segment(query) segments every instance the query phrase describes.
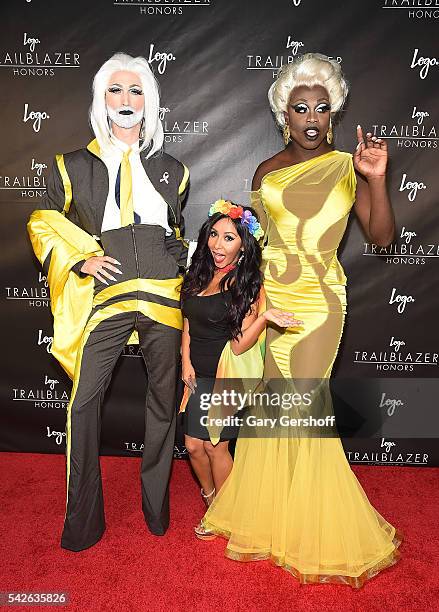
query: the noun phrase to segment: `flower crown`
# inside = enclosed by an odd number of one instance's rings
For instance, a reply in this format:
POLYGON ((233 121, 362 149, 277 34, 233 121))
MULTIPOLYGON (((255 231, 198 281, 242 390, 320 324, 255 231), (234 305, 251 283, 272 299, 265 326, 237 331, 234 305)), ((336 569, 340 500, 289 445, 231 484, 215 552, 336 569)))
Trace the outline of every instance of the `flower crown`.
POLYGON ((220 213, 228 216, 232 219, 241 219, 241 224, 245 226, 257 241, 258 240, 263 237, 264 233, 256 217, 248 210, 246 210, 241 206, 233 204, 229 201, 223 199, 219 199, 211 205, 208 215, 209 217, 217 213, 220 213))

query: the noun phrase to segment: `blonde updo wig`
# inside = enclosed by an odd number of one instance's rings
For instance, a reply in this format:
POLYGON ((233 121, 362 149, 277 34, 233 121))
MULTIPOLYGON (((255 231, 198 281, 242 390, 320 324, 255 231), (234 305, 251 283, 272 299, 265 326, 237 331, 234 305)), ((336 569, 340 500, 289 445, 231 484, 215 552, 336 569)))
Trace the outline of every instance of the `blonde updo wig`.
POLYGON ((318 85, 322 86, 327 90, 331 107, 331 116, 333 116, 342 108, 348 93, 348 85, 343 76, 339 63, 335 60, 318 53, 307 53, 298 57, 292 62, 283 66, 276 80, 271 86, 268 92, 268 97, 272 111, 278 124, 282 129, 285 125, 284 114, 287 110, 291 91, 298 86, 312 87, 318 85))

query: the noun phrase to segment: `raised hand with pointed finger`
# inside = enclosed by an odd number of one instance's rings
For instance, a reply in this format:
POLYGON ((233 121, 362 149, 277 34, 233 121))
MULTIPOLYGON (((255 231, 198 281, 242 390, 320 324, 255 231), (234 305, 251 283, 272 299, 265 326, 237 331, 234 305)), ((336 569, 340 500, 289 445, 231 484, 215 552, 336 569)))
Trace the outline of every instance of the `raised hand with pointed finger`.
POLYGON ((387 144, 385 140, 376 137, 369 133, 366 134, 366 138, 364 138, 362 129, 360 125, 357 126, 357 135, 358 143, 353 156, 354 168, 367 179, 371 179, 385 176, 387 164, 388 156, 387 144))

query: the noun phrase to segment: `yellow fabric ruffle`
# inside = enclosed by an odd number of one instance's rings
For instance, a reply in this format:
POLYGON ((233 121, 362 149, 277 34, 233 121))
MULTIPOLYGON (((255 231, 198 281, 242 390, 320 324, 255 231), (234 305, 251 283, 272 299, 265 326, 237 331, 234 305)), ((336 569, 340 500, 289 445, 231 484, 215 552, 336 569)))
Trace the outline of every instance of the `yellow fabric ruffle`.
POLYGON ((37 210, 32 213, 27 227, 34 252, 42 265, 48 256, 52 252, 47 280, 50 290, 52 313, 54 317, 54 334, 51 352, 72 380, 73 378, 76 356, 83 331, 92 307, 94 281, 92 276, 81 278, 70 269, 77 263, 90 257, 103 255, 103 251, 99 244, 90 235, 70 221, 58 211, 50 210, 37 210))

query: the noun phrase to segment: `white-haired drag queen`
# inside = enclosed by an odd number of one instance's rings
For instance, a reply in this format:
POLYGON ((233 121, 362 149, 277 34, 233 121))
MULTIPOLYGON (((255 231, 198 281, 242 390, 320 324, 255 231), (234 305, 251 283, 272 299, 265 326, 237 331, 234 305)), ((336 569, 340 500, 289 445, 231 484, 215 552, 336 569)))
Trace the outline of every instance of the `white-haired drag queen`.
POLYGON ((159 117, 159 97, 158 86, 146 59, 118 53, 104 63, 94 78, 90 120, 96 138, 85 148, 56 157, 41 207, 32 214, 29 230, 34 249, 48 275, 54 319, 53 353, 73 379, 73 388, 67 412, 67 503, 61 546, 77 552, 93 545, 102 537, 105 526, 99 451, 102 401, 117 360, 128 342, 139 342, 148 374, 148 386, 145 411, 145 440, 141 470, 142 508, 149 530, 156 535, 164 535, 169 523, 168 485, 173 452, 175 425, 175 392, 182 322, 179 300, 180 274, 186 263, 187 249, 182 239, 183 227, 181 205, 188 181, 187 167, 162 151, 163 130, 159 117))
POLYGON ((227 556, 240 561, 270 559, 289 571, 303 583, 332 582, 359 587, 370 577, 396 562, 401 535, 371 505, 348 463, 335 429, 305 429, 304 420, 310 417, 333 423, 333 410, 329 387, 329 380, 343 330, 346 308, 346 277, 337 257, 337 250, 344 233, 352 205, 369 240, 380 245, 390 244, 394 231, 394 220, 385 185, 387 150, 384 142, 357 128, 358 144, 354 155, 332 148, 332 120, 343 105, 348 89, 338 63, 321 54, 306 54, 283 68, 269 92, 269 100, 277 121, 284 133, 285 148, 258 167, 253 182, 252 203, 259 213, 266 235, 263 252, 264 285, 268 308, 273 307, 291 312, 304 323, 300 328, 281 329, 272 327, 267 330, 264 380, 268 389, 302 393, 303 402, 280 411, 279 423, 288 423, 272 431, 261 428, 258 437, 238 439, 233 469, 203 520, 203 529, 228 537, 227 556))

